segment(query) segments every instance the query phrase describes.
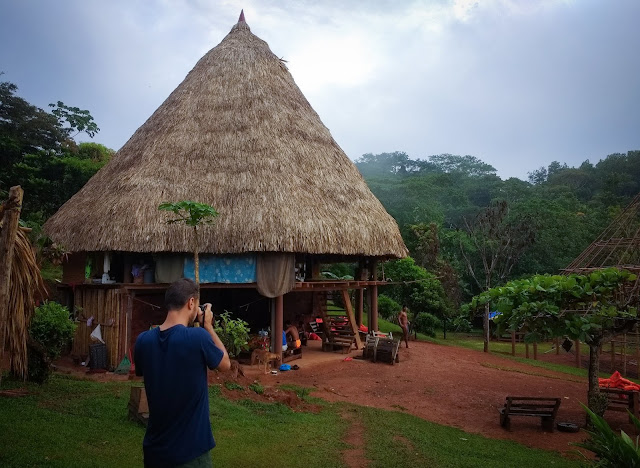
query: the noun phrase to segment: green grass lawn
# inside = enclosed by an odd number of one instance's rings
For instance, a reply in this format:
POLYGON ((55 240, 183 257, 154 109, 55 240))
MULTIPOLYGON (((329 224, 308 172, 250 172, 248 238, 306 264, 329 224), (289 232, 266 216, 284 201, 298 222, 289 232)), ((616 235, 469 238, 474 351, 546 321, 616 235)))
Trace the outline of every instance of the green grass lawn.
MULTIPOLYGON (((211 420, 217 446, 212 453, 215 467, 272 467, 295 466, 316 467, 345 467, 341 451, 348 447, 343 441, 354 418, 365 428, 363 453, 370 461, 370 466, 495 467, 579 466, 554 453, 530 449, 513 442, 486 438, 429 422, 407 414, 345 404, 330 404, 315 399, 311 400, 318 409, 312 412, 294 411, 282 404, 244 400, 232 402, 220 395, 220 387, 210 388, 211 420), (347 411, 352 418, 344 418, 347 411)), ((126 419, 130 382, 102 383, 75 379, 55 374, 50 382, 42 386, 26 385, 31 394, 21 397, 0 397, 0 467, 119 467, 142 466, 141 444, 144 433, 143 427, 126 419)), ((0 388, 5 389, 23 385, 5 378, 0 388)), ((306 399, 305 389, 294 389, 306 399)))

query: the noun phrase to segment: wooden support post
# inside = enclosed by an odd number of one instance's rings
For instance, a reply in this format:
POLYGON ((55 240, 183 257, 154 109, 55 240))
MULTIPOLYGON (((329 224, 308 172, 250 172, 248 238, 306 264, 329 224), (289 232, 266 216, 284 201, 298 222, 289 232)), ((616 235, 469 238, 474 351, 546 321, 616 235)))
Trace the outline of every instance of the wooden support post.
POLYGON ((378 287, 374 285, 371 287, 372 293, 372 305, 371 309, 372 309, 371 313, 372 317, 372 329, 377 332, 379 331, 378 322, 378 287))
MULTIPOLYGON (((126 324, 126 340, 127 346, 133 354, 132 331, 132 318, 133 300, 135 296, 135 292, 131 291, 127 297, 127 301, 126 324)), ((132 358, 132 356, 129 357, 132 358)))
POLYGON ((361 288, 356 290, 356 322, 359 328, 363 323, 364 300, 364 290, 365 289, 361 288))
POLYGON ((357 349, 360 350, 362 349, 362 344, 359 333, 359 329, 355 321, 355 318, 349 295, 347 290, 342 290, 342 296, 345 307, 354 335, 356 343, 357 349))
POLYGON ((574 342, 576 355, 576 366, 577 368, 581 368, 581 361, 580 346, 580 342, 579 340, 575 340, 574 342))
POLYGON ((627 357, 626 334, 627 333, 623 334, 623 339, 622 343, 621 356, 623 360, 622 366, 623 368, 623 374, 626 378, 627 372, 627 357))
POLYGON ((533 345, 533 359, 536 360, 537 360, 537 342, 534 342, 533 345))
MULTIPOLYGON (((375 284, 371 288, 371 318, 370 329, 374 330, 375 332, 379 332, 378 323, 378 288, 375 284)), ((371 275, 370 279, 373 281, 377 281, 377 277, 378 273, 377 268, 378 263, 376 259, 372 259, 371 264, 371 275)))
POLYGON ((559 351, 560 345, 559 337, 556 337, 555 340, 556 355, 559 355, 559 351))
POLYGON ((372 325, 372 320, 373 322, 372 315, 372 288, 367 286, 366 290, 367 312, 367 321, 369 333, 373 330, 372 325))
POLYGON ((529 358, 529 344, 527 343, 525 343, 525 356, 528 360, 529 358))
POLYGON ((282 338, 283 328, 283 296, 281 295, 275 298, 275 323, 274 328, 272 332, 272 339, 274 344, 273 348, 274 352, 278 356, 282 356, 282 346, 283 342, 282 338))
POLYGON ((615 369, 615 342, 612 338, 611 343, 611 373, 613 373, 615 369))
POLYGON ((511 331, 511 335, 512 353, 511 351, 512 356, 515 356, 516 352, 516 334, 514 330, 512 333, 511 331))

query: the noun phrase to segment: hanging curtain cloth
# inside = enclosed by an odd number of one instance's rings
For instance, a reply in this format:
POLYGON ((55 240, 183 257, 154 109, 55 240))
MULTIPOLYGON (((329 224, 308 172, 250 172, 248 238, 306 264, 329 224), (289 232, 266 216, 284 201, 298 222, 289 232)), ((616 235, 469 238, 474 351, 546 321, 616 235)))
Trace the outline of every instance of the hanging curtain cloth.
POLYGON ((258 255, 256 268, 257 284, 258 292, 263 296, 270 298, 281 296, 293 289, 295 282, 295 254, 291 253, 264 253, 258 255))

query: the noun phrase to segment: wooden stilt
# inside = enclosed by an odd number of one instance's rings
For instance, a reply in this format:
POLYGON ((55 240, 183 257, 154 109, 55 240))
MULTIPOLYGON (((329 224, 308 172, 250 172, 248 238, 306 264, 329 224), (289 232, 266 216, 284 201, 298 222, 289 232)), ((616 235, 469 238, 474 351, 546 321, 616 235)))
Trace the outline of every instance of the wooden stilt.
POLYGON ((375 285, 371 287, 372 293, 372 305, 371 309, 372 309, 371 313, 372 317, 372 328, 375 332, 379 331, 378 324, 378 287, 375 285))
POLYGON ((537 360, 537 342, 534 342, 533 345, 533 359, 536 360, 537 360))
POLYGON ((621 352, 623 361, 622 365, 623 367, 623 374, 626 378, 627 374, 627 351, 626 334, 627 333, 623 334, 622 348, 621 352))
POLYGON ((356 290, 356 322, 359 327, 363 324, 364 294, 364 290, 361 288, 356 290))
POLYGON ((556 355, 557 355, 561 354, 559 353, 560 345, 560 341, 559 337, 556 337, 555 341, 556 355))
POLYGON ((282 354, 283 341, 282 337, 283 329, 283 296, 281 295, 275 298, 275 319, 274 328, 272 332, 272 339, 274 352, 277 356, 281 356, 282 354))
POLYGON ((528 360, 529 358, 529 344, 527 343, 525 343, 525 356, 528 360))
POLYGON ((577 368, 581 368, 581 361, 580 346, 580 342, 579 340, 575 340, 574 342, 576 355, 576 366, 577 368))
POLYGON ((511 338, 512 350, 511 352, 512 356, 515 356, 516 352, 515 353, 516 347, 516 334, 514 330, 512 333, 511 331, 511 338))
POLYGON ((612 371, 612 374, 615 369, 615 342, 612 338, 611 343, 611 373, 612 371))

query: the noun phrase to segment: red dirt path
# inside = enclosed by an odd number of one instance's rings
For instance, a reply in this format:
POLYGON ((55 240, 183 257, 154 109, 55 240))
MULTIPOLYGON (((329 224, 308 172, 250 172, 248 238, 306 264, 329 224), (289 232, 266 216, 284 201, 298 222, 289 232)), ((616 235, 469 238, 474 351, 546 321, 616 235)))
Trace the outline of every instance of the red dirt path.
MULTIPOLYGON (((410 342, 410 349, 400 348, 400 363, 395 365, 357 360, 343 361, 345 355, 315 352, 311 349, 306 350, 303 359, 291 363, 299 363, 300 370, 280 373, 276 376, 254 373, 252 369, 247 377, 259 378, 265 385, 290 383, 315 388, 311 395, 330 401, 341 401, 399 411, 404 411, 424 419, 493 438, 510 439, 531 447, 566 452, 576 450, 568 443, 580 441, 585 437, 584 433, 542 432, 539 418, 512 418, 510 433, 499 426, 498 408, 502 406, 507 395, 522 396, 561 397, 562 401, 556 422, 572 422, 582 426, 585 420, 585 414, 579 403, 586 401, 587 385, 586 379, 519 363, 504 357, 456 347, 420 342, 410 342)), ((614 429, 623 427, 627 433, 633 433, 625 414, 607 412, 606 419, 614 429)), ((351 352, 350 356, 355 357, 362 353, 351 352)))

